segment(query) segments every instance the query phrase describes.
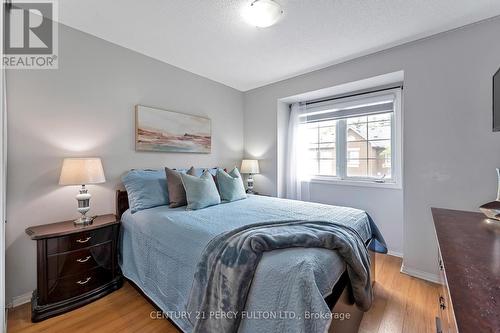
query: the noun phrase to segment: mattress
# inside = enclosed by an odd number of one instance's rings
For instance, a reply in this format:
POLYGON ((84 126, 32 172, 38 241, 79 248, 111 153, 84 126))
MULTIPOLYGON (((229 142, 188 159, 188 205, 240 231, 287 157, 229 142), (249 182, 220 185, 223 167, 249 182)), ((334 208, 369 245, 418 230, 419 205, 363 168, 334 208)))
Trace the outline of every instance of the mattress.
MULTIPOLYGON (((197 315, 185 311, 197 264, 205 247, 215 236, 235 228, 267 221, 302 220, 323 220, 348 225, 356 230, 366 243, 371 235, 369 219, 365 212, 357 209, 261 196, 250 196, 246 199, 189 212, 183 207, 171 209, 166 206, 155 207, 131 214, 129 210, 122 215, 120 250, 120 264, 123 274, 141 288, 143 292, 161 308, 179 328, 188 333, 193 330, 188 317, 197 315)), ((325 314, 330 312, 324 301, 345 269, 345 265, 335 251, 312 248, 294 248, 272 251, 264 254, 256 271, 246 305, 246 314, 240 325, 239 332, 324 332, 330 321, 327 317, 311 320, 305 317, 305 313, 325 314)))

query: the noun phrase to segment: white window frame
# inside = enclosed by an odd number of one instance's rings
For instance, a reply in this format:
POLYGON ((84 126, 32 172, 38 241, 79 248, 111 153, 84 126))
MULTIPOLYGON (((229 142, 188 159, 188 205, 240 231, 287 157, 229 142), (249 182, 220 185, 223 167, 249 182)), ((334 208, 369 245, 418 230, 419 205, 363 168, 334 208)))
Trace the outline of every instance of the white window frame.
POLYGON ((395 88, 379 92, 369 93, 354 97, 347 97, 339 101, 339 105, 348 105, 357 101, 383 95, 390 93, 394 93, 394 110, 392 116, 391 156, 392 160, 391 170, 392 174, 391 179, 375 179, 371 177, 349 177, 346 172, 347 160, 346 162, 347 152, 346 118, 337 120, 337 136, 336 140, 337 160, 337 176, 326 176, 312 175, 308 181, 315 183, 320 183, 340 185, 357 186, 387 188, 398 189, 402 189, 402 132, 403 128, 402 115, 402 88, 395 88))

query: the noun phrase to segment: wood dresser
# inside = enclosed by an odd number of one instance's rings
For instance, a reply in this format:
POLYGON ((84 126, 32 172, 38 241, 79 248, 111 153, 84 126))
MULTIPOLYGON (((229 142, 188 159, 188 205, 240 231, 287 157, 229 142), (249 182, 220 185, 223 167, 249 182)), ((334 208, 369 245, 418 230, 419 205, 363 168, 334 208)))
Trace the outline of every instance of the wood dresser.
POLYGON ((91 225, 77 226, 71 221, 67 221, 30 227, 25 230, 32 239, 37 241, 37 290, 33 291, 32 304, 32 321, 37 322, 71 310, 93 301, 121 287, 123 281, 117 261, 117 246, 119 226, 119 221, 114 214, 98 216, 91 225))
POLYGON ((434 223, 439 246, 439 264, 444 282, 440 299, 441 314, 436 323, 443 333, 454 332, 467 333, 500 332, 500 221, 490 221, 481 213, 432 208, 434 223))

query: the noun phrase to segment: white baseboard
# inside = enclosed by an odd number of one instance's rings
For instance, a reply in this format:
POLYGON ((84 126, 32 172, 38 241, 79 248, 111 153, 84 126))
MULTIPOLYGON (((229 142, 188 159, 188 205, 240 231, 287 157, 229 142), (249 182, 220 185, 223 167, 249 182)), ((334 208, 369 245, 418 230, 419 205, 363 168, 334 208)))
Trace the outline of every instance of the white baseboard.
POLYGON ((423 271, 416 269, 406 267, 403 262, 401 267, 400 272, 408 275, 414 277, 418 278, 435 283, 440 284, 442 283, 440 278, 439 275, 434 274, 423 271))
POLYGON ((31 302, 32 292, 28 292, 26 293, 12 298, 12 302, 7 305, 8 308, 14 308, 21 305, 31 302))
POLYGON ((403 258, 403 253, 395 251, 388 250, 388 253, 386 254, 393 256, 401 258, 403 258))

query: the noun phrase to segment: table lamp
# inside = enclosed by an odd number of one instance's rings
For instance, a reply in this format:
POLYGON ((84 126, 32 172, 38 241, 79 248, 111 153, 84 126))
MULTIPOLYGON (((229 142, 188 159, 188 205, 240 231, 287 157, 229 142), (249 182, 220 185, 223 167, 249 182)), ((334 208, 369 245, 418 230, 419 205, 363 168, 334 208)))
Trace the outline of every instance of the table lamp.
POLYGON ((90 203, 91 195, 85 187, 86 184, 97 184, 105 182, 105 178, 101 160, 100 158, 65 158, 63 164, 60 176, 59 183, 61 185, 81 185, 79 193, 76 197, 78 204, 78 211, 82 216, 73 222, 76 224, 90 224, 94 220, 90 217, 86 217, 86 213, 90 210, 90 203))
POLYGON ((250 194, 254 193, 253 190, 253 186, 254 182, 253 178, 253 174, 257 174, 260 172, 259 169, 259 165, 258 160, 246 159, 242 161, 241 168, 241 173, 246 174, 248 174, 247 183, 247 190, 246 192, 250 194))

